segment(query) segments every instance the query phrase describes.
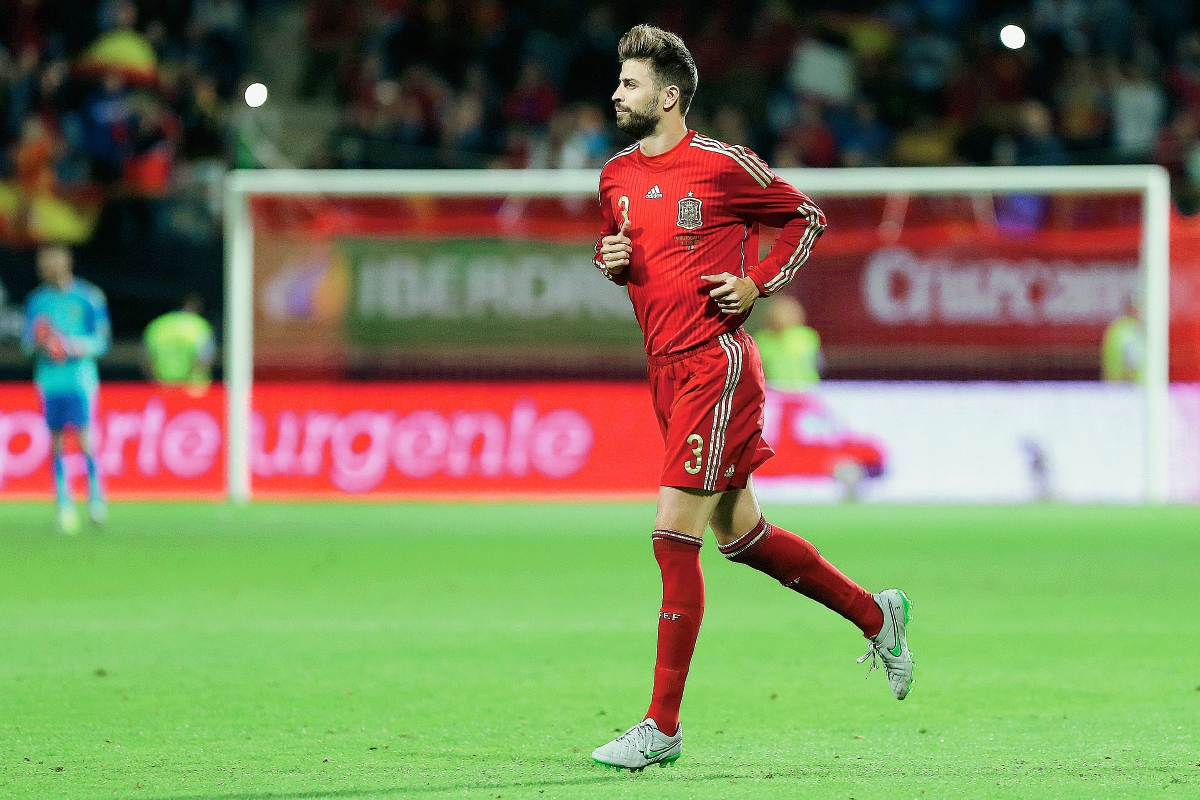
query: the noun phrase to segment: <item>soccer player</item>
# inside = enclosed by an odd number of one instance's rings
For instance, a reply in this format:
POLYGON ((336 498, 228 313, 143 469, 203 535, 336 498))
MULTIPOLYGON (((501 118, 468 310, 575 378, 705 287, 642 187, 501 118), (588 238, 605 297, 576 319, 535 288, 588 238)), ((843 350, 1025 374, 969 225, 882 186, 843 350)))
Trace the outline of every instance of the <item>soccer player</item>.
POLYGON ((801 268, 826 223, 822 212, 803 194, 773 174, 754 153, 689 131, 684 119, 699 80, 692 56, 678 36, 648 25, 638 25, 619 42, 620 82, 613 96, 618 126, 638 142, 615 155, 602 169, 599 192, 604 227, 593 264, 612 282, 626 287, 644 336, 652 398, 666 447, 652 544, 663 582, 652 698, 644 720, 591 754, 599 764, 634 770, 678 760, 683 746, 679 709, 704 607, 704 588, 699 556, 705 526, 712 528, 720 551, 732 561, 749 565, 847 618, 868 637, 871 671, 882 661, 894 697, 904 699, 912 682, 912 659, 905 640, 911 605, 902 591, 891 589, 872 595, 829 564, 809 542, 763 519, 750 474, 774 454, 762 437, 765 381, 756 346, 742 326, 757 299, 779 291, 801 268), (772 251, 757 265, 747 259, 747 241, 759 223, 782 229, 772 251))
POLYGON ((819 382, 823 359, 818 331, 806 325, 804 309, 798 302, 788 296, 777 296, 767 309, 767 324, 753 336, 759 350, 766 381, 772 388, 795 390, 810 388, 819 382))
POLYGON ((150 364, 151 373, 157 382, 166 386, 183 387, 191 394, 203 394, 211 383, 211 368, 215 354, 215 342, 212 327, 201 314, 204 304, 201 296, 193 294, 186 297, 180 310, 166 313, 153 320, 144 331, 143 338, 150 364))
POLYGON ((1127 302, 1125 313, 1109 324, 1103 335, 1101 349, 1101 363, 1103 380, 1111 382, 1126 382, 1139 383, 1143 380, 1145 363, 1145 335, 1136 303, 1131 299, 1127 302))
POLYGON ((65 246, 44 246, 37 254, 37 264, 42 284, 30 294, 27 303, 22 345, 26 353, 35 357, 35 382, 40 395, 53 449, 53 473, 59 530, 70 535, 78 531, 79 522, 64 459, 64 432, 74 428, 86 462, 88 481, 90 518, 97 524, 102 524, 106 516, 105 498, 89 431, 98 395, 99 381, 96 359, 109 349, 111 334, 105 295, 89 282, 73 277, 72 253, 65 246))

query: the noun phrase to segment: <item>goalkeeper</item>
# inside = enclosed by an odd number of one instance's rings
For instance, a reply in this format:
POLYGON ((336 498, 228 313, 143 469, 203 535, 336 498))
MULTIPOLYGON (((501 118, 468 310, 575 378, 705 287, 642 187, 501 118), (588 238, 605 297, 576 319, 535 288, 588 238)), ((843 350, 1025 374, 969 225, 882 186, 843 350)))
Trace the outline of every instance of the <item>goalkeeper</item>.
POLYGON ((211 382, 211 369, 215 354, 215 341, 212 327, 202 315, 204 299, 193 293, 186 298, 180 310, 167 313, 153 320, 144 331, 143 339, 154 381, 167 386, 182 387, 192 394, 201 394, 207 390, 211 382))
POLYGON ((64 457, 64 434, 69 429, 75 430, 85 459, 88 479, 90 517, 97 524, 103 523, 106 515, 106 504, 89 430, 95 412, 99 386, 99 378, 96 359, 109 350, 111 329, 105 296, 101 290, 89 282, 74 277, 72 253, 65 246, 45 246, 38 252, 37 263, 41 284, 28 297, 22 341, 23 351, 35 358, 34 378, 41 400, 53 447, 53 474, 59 531, 72 534, 77 531, 79 523, 64 457))

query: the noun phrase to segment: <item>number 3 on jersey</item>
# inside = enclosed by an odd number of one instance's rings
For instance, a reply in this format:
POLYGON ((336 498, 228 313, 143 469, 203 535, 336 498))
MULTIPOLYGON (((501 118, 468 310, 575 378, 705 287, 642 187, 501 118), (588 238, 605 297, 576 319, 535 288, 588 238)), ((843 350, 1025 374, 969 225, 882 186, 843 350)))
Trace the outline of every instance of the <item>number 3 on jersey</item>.
POLYGON ((630 202, 628 196, 623 195, 619 197, 618 204, 624 223, 630 223, 630 218, 629 212, 630 210, 630 202))
POLYGON ((684 468, 687 473, 693 475, 698 474, 701 470, 703 465, 702 458, 702 453, 704 445, 704 439, 698 434, 693 433, 687 439, 687 445, 692 448, 692 453, 695 457, 695 463, 690 459, 685 461, 684 468))

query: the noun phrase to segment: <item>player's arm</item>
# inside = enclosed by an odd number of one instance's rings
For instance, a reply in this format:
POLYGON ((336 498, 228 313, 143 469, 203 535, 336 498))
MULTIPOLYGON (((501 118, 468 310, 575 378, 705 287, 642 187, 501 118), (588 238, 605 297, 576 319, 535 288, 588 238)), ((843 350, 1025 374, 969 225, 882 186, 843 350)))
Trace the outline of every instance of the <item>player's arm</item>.
POLYGON ((626 217, 619 225, 613 214, 612 206, 605 194, 603 176, 599 196, 603 222, 600 239, 596 243, 593 264, 607 279, 618 285, 626 285, 629 279, 628 268, 632 251, 631 241, 628 236, 629 222, 626 217))
POLYGON ((204 328, 205 333, 197 351, 196 361, 205 367, 211 367, 215 360, 216 350, 216 345, 215 336, 211 326, 206 323, 204 328))
POLYGON ((30 297, 26 306, 21 339, 21 350, 27 357, 35 354, 39 348, 35 328, 35 323, 39 315, 39 310, 35 297, 30 297))
POLYGON ((159 379, 155 372, 155 366, 157 358, 156 352, 158 337, 158 332, 161 327, 163 317, 159 316, 152 320, 144 329, 142 338, 143 348, 140 359, 143 372, 146 377, 152 380, 159 379))
POLYGON ((71 355, 80 358, 96 358, 106 354, 111 344, 111 326, 105 297, 99 289, 93 287, 88 289, 85 295, 89 309, 89 332, 82 335, 72 336, 70 340, 71 355))
POLYGON ((790 184, 774 175, 756 155, 744 148, 737 148, 739 158, 730 160, 725 187, 727 201, 733 214, 751 224, 755 223, 781 229, 773 248, 761 262, 747 271, 746 279, 737 280, 727 274, 715 277, 722 283, 710 292, 717 299, 722 311, 735 314, 747 312, 757 297, 773 295, 792 280, 809 257, 814 243, 827 226, 825 216, 809 198, 790 184))
MULTIPOLYGON (((743 180, 735 197, 736 213, 749 221, 781 229, 778 238, 768 254, 760 263, 748 270, 748 275, 758 288, 761 296, 768 296, 780 290, 795 277, 808 258, 816 241, 824 231, 827 224, 825 215, 805 194, 767 170, 771 179, 766 186, 743 180)), ((764 171, 767 166, 758 161, 764 171)))

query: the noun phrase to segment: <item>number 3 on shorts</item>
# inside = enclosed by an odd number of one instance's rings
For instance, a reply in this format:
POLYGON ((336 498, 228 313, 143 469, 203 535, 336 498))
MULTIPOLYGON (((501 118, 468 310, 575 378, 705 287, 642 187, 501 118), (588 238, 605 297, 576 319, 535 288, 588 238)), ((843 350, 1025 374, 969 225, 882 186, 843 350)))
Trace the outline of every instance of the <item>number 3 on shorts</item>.
POLYGON ((704 439, 698 434, 693 433, 687 439, 687 445, 692 448, 692 452, 695 457, 695 464, 690 459, 684 462, 684 468, 687 473, 693 475, 698 474, 702 468, 702 453, 704 445, 704 439))

